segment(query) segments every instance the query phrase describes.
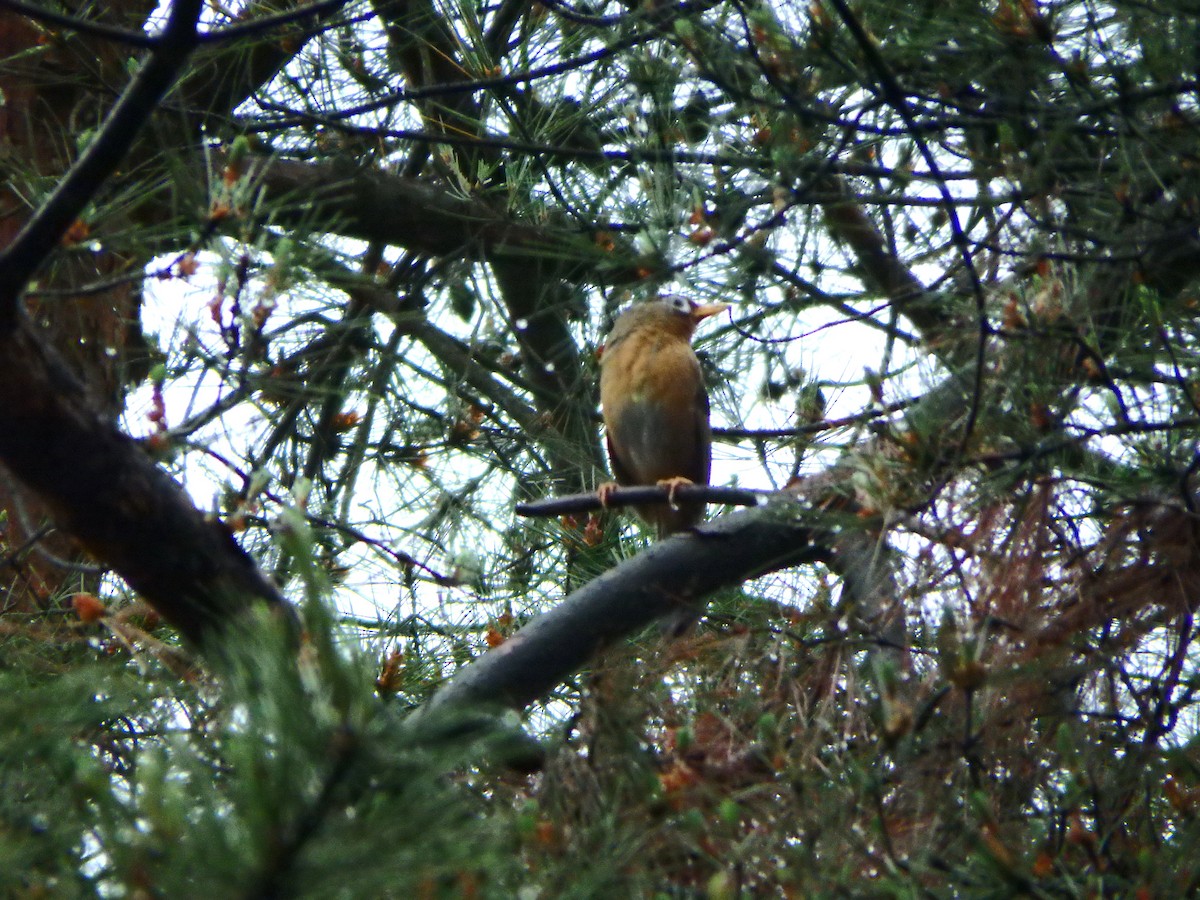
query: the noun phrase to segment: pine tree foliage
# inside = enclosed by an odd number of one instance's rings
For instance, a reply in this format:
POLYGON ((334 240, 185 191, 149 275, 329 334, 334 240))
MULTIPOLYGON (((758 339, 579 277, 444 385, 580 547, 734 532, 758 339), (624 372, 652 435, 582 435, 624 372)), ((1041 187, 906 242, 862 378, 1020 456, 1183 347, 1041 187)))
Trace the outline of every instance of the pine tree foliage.
POLYGON ((363 0, 0 5, 0 788, 0 895, 21 897, 1188 896, 1200 891, 1200 772, 1197 652, 1200 209, 1200 62, 1195 3, 1063 0, 758 2, 363 0), (595 385, 604 336, 619 308, 661 292, 735 305, 696 338, 714 409, 716 484, 770 490, 772 501, 654 546, 627 512, 520 517, 514 507, 592 491, 607 478, 595 385), (674 641, 643 625, 679 601, 707 605, 699 628, 674 641))

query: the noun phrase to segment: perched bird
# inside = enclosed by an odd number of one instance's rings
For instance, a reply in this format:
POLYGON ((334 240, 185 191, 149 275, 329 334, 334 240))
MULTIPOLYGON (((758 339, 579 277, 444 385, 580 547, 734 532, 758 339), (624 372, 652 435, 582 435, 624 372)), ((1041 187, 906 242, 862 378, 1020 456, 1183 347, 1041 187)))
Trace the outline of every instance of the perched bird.
MULTIPOLYGON (((665 484, 673 488, 688 483, 709 484, 711 458, 711 433, 708 397, 691 340, 698 323, 729 308, 727 303, 700 305, 681 297, 668 297, 632 306, 618 317, 605 343, 601 361, 600 396, 610 459, 617 484, 624 486, 665 484)), ((662 537, 695 525, 703 515, 703 504, 675 502, 640 507, 640 514, 662 537)), ((614 486, 609 484, 600 489, 602 502, 614 486)))

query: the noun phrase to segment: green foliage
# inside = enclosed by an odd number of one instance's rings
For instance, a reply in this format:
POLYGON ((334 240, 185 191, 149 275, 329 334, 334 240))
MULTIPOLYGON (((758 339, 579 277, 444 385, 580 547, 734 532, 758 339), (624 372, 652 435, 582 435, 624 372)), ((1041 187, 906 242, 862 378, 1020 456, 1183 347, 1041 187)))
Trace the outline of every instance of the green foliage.
POLYGON ((119 790, 119 772, 125 767, 123 745, 139 742, 137 735, 153 718, 148 712, 154 702, 154 692, 126 661, 117 661, 71 643, 63 645, 8 636, 0 644, 0 816, 0 894, 7 896, 70 896, 91 894, 93 881, 84 872, 95 869, 96 845, 93 829, 98 808, 113 801, 113 790, 119 790))
MULTIPOLYGON (((87 586, 121 595, 116 576, 61 563, 37 509, 0 484, 0 895, 174 897, 1186 896, 1200 891, 1200 774, 1197 640, 1200 376, 1196 25, 1176 4, 1059 2, 475 3, 353 3, 284 24, 256 22, 260 4, 213 6, 206 23, 233 31, 205 42, 173 94, 21 302, 97 398, 179 476, 302 610, 302 635, 254 616, 232 624, 205 662, 184 658, 167 631, 129 629, 119 599, 99 621, 76 622, 50 598, 87 586), (815 524, 821 562, 723 589, 693 635, 615 645, 526 715, 547 756, 536 776, 513 771, 536 755, 515 722, 486 709, 433 719, 422 707, 450 676, 581 586, 647 546, 631 516, 517 521, 513 502, 592 490, 607 478, 594 394, 598 352, 617 309, 659 290, 737 303, 696 335, 717 429, 716 482, 785 488, 815 524)), ((105 30, 39 23, 0 65, 8 129, 0 226, 15 234, 95 134, 133 59, 105 30)), ((93 13, 141 35, 132 6, 93 13)))
POLYGON ((513 816, 486 806, 484 793, 464 771, 499 773, 513 746, 506 730, 478 719, 467 729, 446 721, 416 725, 372 692, 371 664, 358 650, 336 644, 329 620, 312 607, 299 657, 290 634, 273 621, 246 622, 225 646, 219 676, 205 676, 196 691, 147 660, 77 648, 68 669, 34 661, 47 647, 7 646, 3 682, 3 840, 0 891, 5 895, 132 896, 146 889, 163 896, 367 896, 460 895, 476 884, 490 896, 503 896, 502 883, 512 884, 513 816))

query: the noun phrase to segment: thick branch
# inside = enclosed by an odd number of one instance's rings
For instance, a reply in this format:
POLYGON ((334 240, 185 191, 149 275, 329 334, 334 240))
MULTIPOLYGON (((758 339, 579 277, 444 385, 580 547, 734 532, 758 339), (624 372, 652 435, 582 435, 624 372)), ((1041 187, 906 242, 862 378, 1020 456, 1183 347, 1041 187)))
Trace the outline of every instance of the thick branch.
POLYGON ((97 558, 110 566, 187 637, 203 643, 256 598, 281 607, 283 599, 222 525, 196 509, 185 492, 99 410, 59 355, 36 334, 20 300, 29 280, 58 245, 63 234, 122 161, 144 125, 175 80, 195 43, 201 0, 176 0, 152 53, 107 116, 103 129, 0 258, 0 461, 41 500, 60 525, 97 558))
POLYGON ((227 116, 243 102, 269 82, 315 36, 338 14, 345 2, 307 3, 302 0, 290 0, 286 3, 260 1, 245 8, 242 22, 201 36, 202 41, 207 37, 209 45, 196 54, 189 72, 180 82, 176 94, 178 100, 194 117, 192 125, 213 125, 212 120, 227 116))
POLYGON ((196 42, 196 26, 203 0, 175 0, 165 28, 148 60, 143 64, 106 119, 104 127, 56 188, 50 198, 26 224, 16 238, 0 255, 0 329, 11 329, 16 323, 20 295, 34 274, 57 245, 103 182, 113 173, 162 98, 170 88, 196 42))
POLYGON ((639 278, 634 258, 600 252, 588 234, 531 226, 513 220, 481 200, 457 195, 430 181, 333 163, 260 158, 261 181, 269 197, 282 203, 282 216, 291 214, 309 221, 316 206, 332 231, 346 236, 398 246, 419 253, 434 255, 473 255, 479 258, 523 260, 556 259, 562 262, 561 277, 592 282, 633 282, 639 278))
POLYGON ((812 193, 822 204, 826 224, 834 238, 844 243, 852 252, 863 280, 868 287, 885 295, 896 309, 914 323, 927 341, 934 342, 943 336, 949 322, 944 310, 935 303, 925 287, 889 248, 885 238, 841 179, 829 176, 812 188, 812 193))
POLYGON ((698 527, 693 533, 675 535, 608 571, 567 597, 561 604, 527 624, 517 634, 460 671, 428 704, 429 713, 457 706, 500 705, 521 708, 545 694, 592 659, 601 649, 686 605, 696 605, 717 590, 766 573, 825 558, 827 550, 813 543, 814 529, 799 516, 800 505, 786 501, 751 511, 738 511, 698 527))
POLYGON ((60 524, 94 556, 108 564, 188 638, 201 643, 256 599, 282 605, 280 594, 233 539, 225 525, 196 509, 187 494, 128 437, 105 419, 89 402, 83 386, 21 316, 19 327, 0 333, 0 460, 45 503, 60 524))

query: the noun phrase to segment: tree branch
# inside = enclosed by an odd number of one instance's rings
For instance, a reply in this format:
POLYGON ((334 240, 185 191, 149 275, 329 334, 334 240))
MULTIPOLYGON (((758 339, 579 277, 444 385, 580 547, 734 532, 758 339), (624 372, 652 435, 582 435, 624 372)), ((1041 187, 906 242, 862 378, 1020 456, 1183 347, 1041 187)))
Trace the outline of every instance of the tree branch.
POLYGON ((60 525, 78 539, 89 552, 110 566, 189 639, 201 644, 225 627, 233 616, 258 599, 280 607, 284 600, 222 523, 196 509, 186 492, 148 457, 134 441, 111 424, 91 404, 82 385, 20 315, 20 327, 0 332, 0 460, 45 503, 60 525))
POLYGON ((204 0, 174 0, 166 26, 149 58, 142 66, 107 117, 103 128, 34 216, 30 218, 15 239, 0 255, 0 331, 17 327, 20 296, 28 282, 54 249, 101 185, 116 169, 159 102, 171 87, 197 41, 195 29, 204 0))
POLYGON ((602 252, 589 234, 522 224, 479 199, 452 194, 441 185, 424 180, 330 162, 309 162, 260 156, 252 163, 262 171, 258 176, 271 201, 279 201, 283 220, 291 215, 311 221, 314 206, 319 208, 333 231, 346 236, 403 247, 414 252, 435 255, 461 255, 529 262, 538 259, 561 260, 561 277, 568 280, 606 283, 631 283, 641 279, 632 254, 602 252))
POLYGON ((283 597, 233 539, 226 526, 196 509, 187 494, 92 403, 85 389, 56 352, 38 336, 23 308, 24 287, 60 242, 63 234, 124 158, 140 130, 169 89, 197 41, 196 26, 203 0, 176 0, 153 51, 106 118, 100 133, 0 257, 0 461, 42 500, 55 519, 95 557, 109 565, 189 639, 203 644, 256 599, 282 608, 283 597))
POLYGON ((617 488, 607 495, 603 504, 596 492, 554 497, 516 505, 515 510, 517 515, 533 517, 559 516, 593 511, 604 508, 618 508, 665 502, 672 498, 680 502, 702 501, 712 503, 743 506, 756 506, 765 504, 770 498, 779 496, 778 492, 762 491, 696 484, 679 486, 673 489, 666 486, 642 486, 617 488))
POLYGON ((427 704, 421 715, 463 706, 500 705, 521 708, 542 696, 588 662, 605 647, 686 605, 695 605, 719 589, 770 572, 827 558, 828 549, 814 542, 815 531, 797 504, 788 500, 751 511, 739 511, 698 526, 692 533, 674 535, 607 571, 567 597, 559 605, 528 623, 514 636, 459 671, 427 704))

